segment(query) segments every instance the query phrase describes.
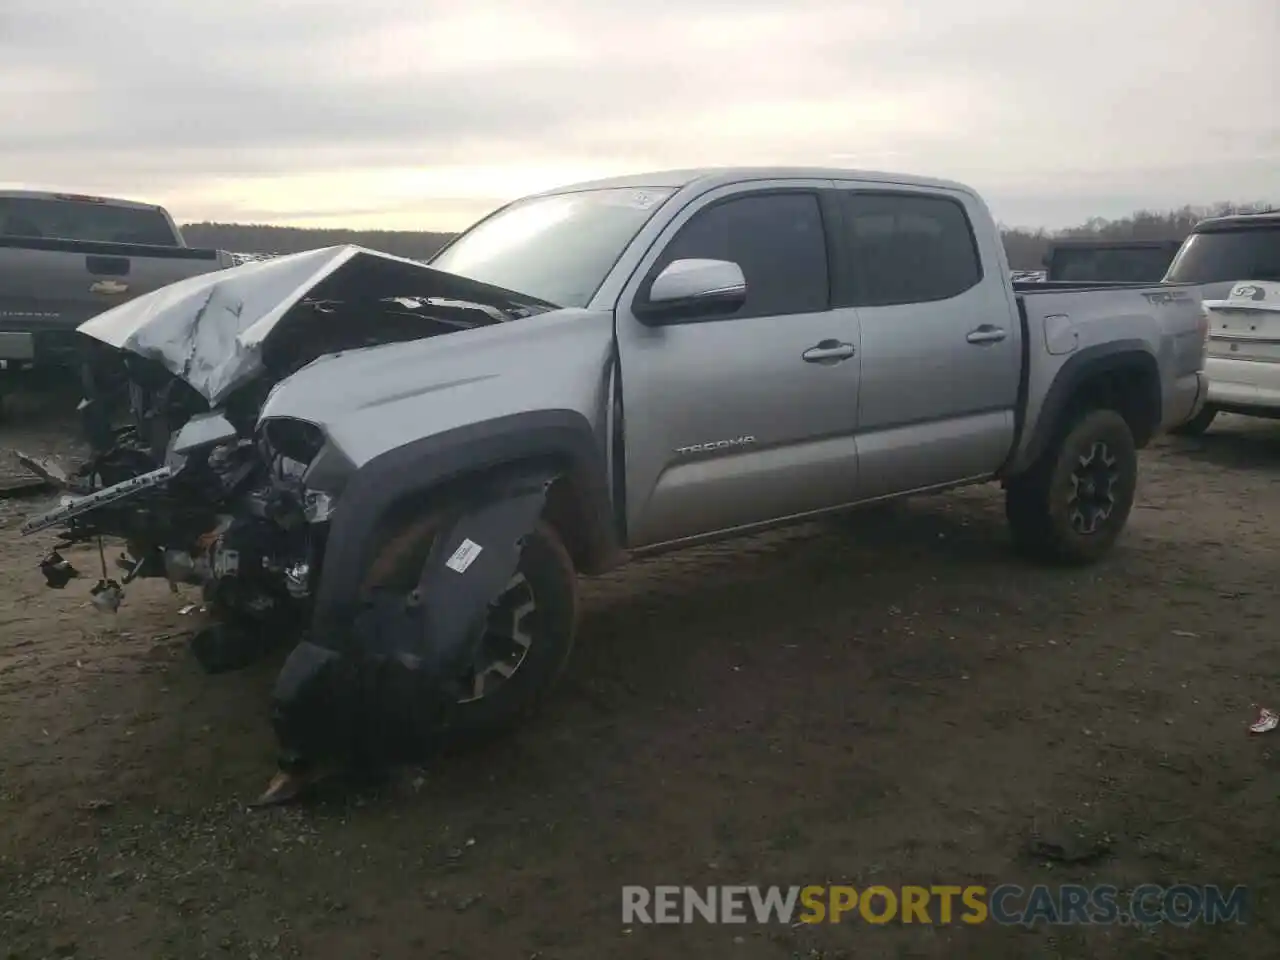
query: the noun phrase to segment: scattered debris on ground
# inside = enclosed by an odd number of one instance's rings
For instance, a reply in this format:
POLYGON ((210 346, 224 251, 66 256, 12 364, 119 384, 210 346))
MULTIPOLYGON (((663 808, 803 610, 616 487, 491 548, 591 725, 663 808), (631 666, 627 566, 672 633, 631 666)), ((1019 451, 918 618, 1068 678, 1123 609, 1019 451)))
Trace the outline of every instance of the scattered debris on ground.
POLYGON ((1269 709, 1265 708, 1261 708, 1257 718, 1254 723, 1250 725, 1250 732, 1257 734, 1269 732, 1280 726, 1280 715, 1269 709))

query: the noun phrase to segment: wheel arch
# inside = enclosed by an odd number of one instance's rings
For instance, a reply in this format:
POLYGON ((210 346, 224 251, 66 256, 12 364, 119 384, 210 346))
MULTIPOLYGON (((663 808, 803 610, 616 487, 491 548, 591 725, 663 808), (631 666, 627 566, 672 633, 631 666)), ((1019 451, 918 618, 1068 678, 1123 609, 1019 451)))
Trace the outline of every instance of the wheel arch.
POLYGON ((1127 422, 1139 449, 1148 444, 1158 429, 1163 415, 1163 401, 1159 363, 1142 340, 1120 340, 1087 348, 1074 355, 1063 365, 1047 392, 1036 427, 1021 461, 1025 465, 1035 464, 1056 438, 1060 438, 1082 411, 1093 409, 1115 409, 1127 422))
POLYGON ((465 497, 494 480, 514 474, 542 476, 549 484, 543 518, 557 530, 579 573, 599 573, 616 566, 622 557, 621 540, 613 524, 604 458, 586 418, 574 410, 552 410, 517 414, 486 421, 420 439, 377 456, 359 468, 346 483, 328 533, 314 604, 313 631, 328 635, 332 643, 340 642, 340 632, 349 627, 357 607, 360 581, 382 535, 408 515, 448 498, 465 497))

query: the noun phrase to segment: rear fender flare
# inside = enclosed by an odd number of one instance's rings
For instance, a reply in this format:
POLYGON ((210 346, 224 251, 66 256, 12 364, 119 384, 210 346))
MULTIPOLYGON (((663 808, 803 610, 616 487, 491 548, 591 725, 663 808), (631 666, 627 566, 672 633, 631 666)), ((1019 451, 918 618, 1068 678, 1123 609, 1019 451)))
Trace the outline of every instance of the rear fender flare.
POLYGON ((1161 422, 1162 411, 1161 380, 1158 362, 1142 340, 1126 339, 1088 347, 1071 356, 1061 368, 1049 387, 1033 433, 1019 462, 1024 469, 1037 461, 1061 431, 1065 419, 1078 400, 1080 390, 1087 381, 1099 375, 1130 367, 1142 370, 1149 375, 1148 382, 1154 386, 1152 394, 1145 399, 1152 405, 1156 425, 1161 422))

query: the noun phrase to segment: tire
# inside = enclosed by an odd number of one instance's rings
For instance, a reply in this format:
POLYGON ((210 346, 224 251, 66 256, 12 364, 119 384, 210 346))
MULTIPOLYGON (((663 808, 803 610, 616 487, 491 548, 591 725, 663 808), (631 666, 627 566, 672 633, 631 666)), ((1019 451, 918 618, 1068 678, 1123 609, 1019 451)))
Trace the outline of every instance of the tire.
MULTIPOLYGON (((493 616, 515 615, 520 605, 532 599, 534 608, 520 618, 520 625, 531 641, 513 673, 478 698, 459 700, 446 733, 446 746, 465 746, 509 732, 534 714, 562 674, 572 652, 578 619, 578 594, 575 567, 557 531, 542 520, 526 541, 517 566, 517 577, 524 577, 529 593, 504 594, 493 616)), ((430 514, 394 534, 378 549, 362 587, 403 588, 407 593, 416 583, 442 517, 430 514)))
POLYGON ((1197 437, 1205 433, 1216 417, 1219 412, 1217 408, 1206 404, 1194 418, 1170 430, 1171 434, 1180 436, 1197 437))
POLYGON ((1091 410, 1077 417, 1028 472, 1010 481, 1006 491, 1006 515, 1014 542, 1020 553, 1041 561, 1069 565, 1093 564, 1107 555, 1126 524, 1135 497, 1138 461, 1135 441, 1127 422, 1114 410, 1091 410))

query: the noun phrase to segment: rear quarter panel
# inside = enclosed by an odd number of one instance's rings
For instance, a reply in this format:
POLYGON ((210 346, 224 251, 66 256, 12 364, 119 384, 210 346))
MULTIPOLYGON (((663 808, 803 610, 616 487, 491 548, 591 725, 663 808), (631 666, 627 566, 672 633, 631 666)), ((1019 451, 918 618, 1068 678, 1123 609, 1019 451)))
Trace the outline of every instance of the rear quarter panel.
POLYGON ((1148 355, 1155 362, 1159 375, 1163 422, 1168 425, 1190 383, 1192 391, 1205 362, 1204 319, 1199 292, 1193 285, 1153 285, 1050 290, 1042 292, 1019 290, 1024 306, 1028 334, 1026 406, 1024 424, 1008 472, 1015 473, 1029 466, 1039 433, 1053 427, 1049 420, 1058 412, 1053 401, 1054 385, 1086 374, 1091 363, 1123 353, 1148 355))

